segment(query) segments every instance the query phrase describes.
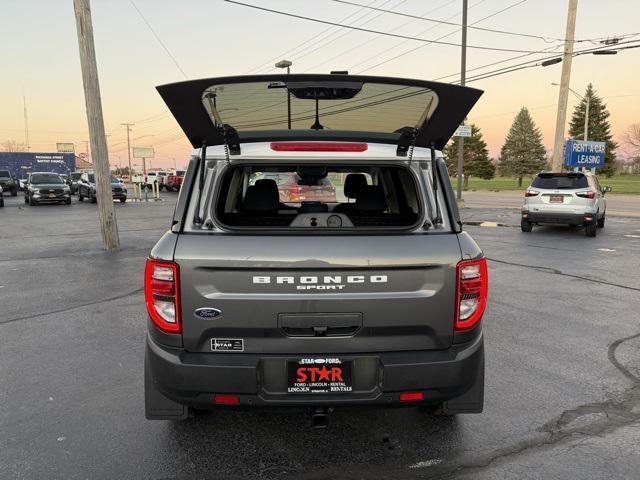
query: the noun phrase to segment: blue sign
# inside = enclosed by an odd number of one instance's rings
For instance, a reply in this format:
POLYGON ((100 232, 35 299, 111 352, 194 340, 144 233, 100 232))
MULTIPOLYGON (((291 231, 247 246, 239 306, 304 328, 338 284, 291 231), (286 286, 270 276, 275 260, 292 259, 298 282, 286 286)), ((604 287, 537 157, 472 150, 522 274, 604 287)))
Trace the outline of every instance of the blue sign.
POLYGON ((568 167, 574 167, 597 168, 605 166, 605 142, 574 140, 567 140, 565 148, 565 156, 564 165, 568 167))
POLYGON ((32 172, 50 172, 66 174, 76 169, 76 163, 75 154, 71 153, 56 153, 18 152, 0 152, 0 169, 8 169, 16 178, 21 179, 26 177, 27 173, 32 172))

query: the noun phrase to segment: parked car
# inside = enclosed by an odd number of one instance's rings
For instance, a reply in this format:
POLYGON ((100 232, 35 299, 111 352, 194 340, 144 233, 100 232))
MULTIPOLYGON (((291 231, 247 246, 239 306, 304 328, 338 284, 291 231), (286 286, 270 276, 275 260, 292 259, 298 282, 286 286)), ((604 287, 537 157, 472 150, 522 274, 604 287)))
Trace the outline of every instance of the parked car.
POLYGON ((145 179, 145 185, 148 189, 152 189, 152 187, 154 183, 158 183, 158 176, 159 178, 158 172, 153 171, 155 172, 147 172, 145 179))
POLYGON ((32 206, 45 203, 60 203, 71 204, 71 198, 70 189, 59 174, 48 172, 34 172, 29 173, 27 186, 25 190, 24 201, 32 206))
POLYGON ((610 187, 601 187, 596 176, 589 172, 542 172, 535 177, 532 183, 525 192, 525 197, 521 215, 521 231, 530 233, 534 224, 563 224, 575 227, 584 226, 586 236, 595 237, 597 233, 597 228, 603 228, 605 224, 606 212, 606 206, 605 193, 612 191, 610 187))
MULTIPOLYGON (((97 203, 95 180, 94 173, 82 173, 82 174, 77 184, 78 186, 78 199, 81 203, 86 197, 92 203, 97 203)), ((123 203, 127 201, 127 190, 125 185, 118 179, 115 176, 111 175, 111 180, 112 198, 118 200, 123 203)))
POLYGON ((334 186, 328 178, 314 178, 309 181, 302 179, 299 175, 294 172, 265 172, 263 178, 274 180, 278 188, 279 197, 281 202, 286 203, 295 203, 315 201, 331 203, 336 203, 336 190, 334 186))
POLYGON ((18 183, 14 177, 9 170, 0 170, 0 187, 2 187, 4 192, 9 192, 12 196, 16 197, 19 188, 18 183))
POLYGON ((179 191, 182 184, 185 173, 185 170, 176 170, 175 173, 171 174, 166 177, 165 184, 167 191, 179 191))
POLYGON ((283 74, 188 81, 157 88, 194 148, 168 232, 152 248, 145 267, 144 288, 148 315, 145 362, 145 408, 147 419, 185 419, 191 407, 198 409, 277 406, 311 408, 314 425, 324 427, 330 409, 346 406, 416 405, 445 414, 482 412, 484 401, 484 351, 481 321, 487 300, 487 263, 479 246, 464 232, 441 151, 482 93, 476 89, 426 81, 370 76, 283 74), (277 182, 268 176, 276 172, 305 185, 321 185, 328 175, 368 176, 372 179, 356 191, 355 208, 340 213, 325 197, 282 208, 277 182), (264 106, 286 104, 290 94, 299 111, 316 112, 315 119, 297 122, 294 129, 287 129, 287 109, 271 109, 266 124, 264 106), (210 113, 201 106, 209 92, 216 92, 218 105, 226 105, 224 111, 210 113), (210 120, 221 119, 224 131, 210 120), (356 105, 333 110, 335 104, 356 105))
POLYGON ((166 189, 166 180, 170 173, 162 171, 158 171, 160 172, 157 172, 157 179, 159 191, 160 190, 166 189))
POLYGON ((78 181, 80 178, 82 174, 82 172, 71 172, 68 177, 67 180, 67 184, 69 185, 72 196, 76 194, 78 190, 78 181))

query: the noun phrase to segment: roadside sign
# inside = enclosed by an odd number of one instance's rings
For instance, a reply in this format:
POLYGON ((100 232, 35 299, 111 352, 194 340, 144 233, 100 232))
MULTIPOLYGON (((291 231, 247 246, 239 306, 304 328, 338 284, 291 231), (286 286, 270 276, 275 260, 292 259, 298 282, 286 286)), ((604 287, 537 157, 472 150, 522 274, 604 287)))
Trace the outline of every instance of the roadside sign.
POLYGON ((133 152, 133 157, 136 158, 154 158, 154 153, 155 155, 154 149, 151 147, 134 147, 132 148, 133 152))
POLYGON ((471 137, 472 135, 472 129, 471 125, 460 125, 456 130, 454 134, 454 136, 459 137, 471 137))
POLYGON ((75 147, 73 143, 56 143, 57 151, 59 153, 74 153, 75 151, 75 147))
POLYGON ((605 142, 574 140, 567 140, 565 147, 565 156, 564 165, 568 167, 574 167, 597 168, 605 166, 605 142))

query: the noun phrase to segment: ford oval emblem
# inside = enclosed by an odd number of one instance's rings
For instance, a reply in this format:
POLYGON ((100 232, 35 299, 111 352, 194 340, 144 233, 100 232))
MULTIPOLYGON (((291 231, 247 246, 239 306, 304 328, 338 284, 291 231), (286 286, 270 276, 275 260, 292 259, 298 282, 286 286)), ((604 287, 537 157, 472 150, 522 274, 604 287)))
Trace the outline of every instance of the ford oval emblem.
POLYGON ((222 311, 218 309, 214 308, 199 308, 194 311, 194 315, 199 318, 204 319, 214 319, 222 317, 222 311))

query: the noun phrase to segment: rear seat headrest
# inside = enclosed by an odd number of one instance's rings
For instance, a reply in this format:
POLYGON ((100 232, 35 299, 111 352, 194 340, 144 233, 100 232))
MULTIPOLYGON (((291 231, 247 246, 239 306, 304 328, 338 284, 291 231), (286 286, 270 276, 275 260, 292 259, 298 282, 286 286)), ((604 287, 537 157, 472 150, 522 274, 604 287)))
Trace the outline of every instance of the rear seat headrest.
POLYGON ((279 207, 279 197, 277 191, 277 187, 275 193, 273 190, 267 183, 260 185, 256 184, 248 187, 241 206, 241 211, 252 213, 276 213, 279 207))
POLYGON ((351 173, 346 176, 344 186, 344 195, 348 198, 357 198, 359 193, 363 188, 367 186, 367 181, 365 175, 360 173, 351 173))
POLYGON ((382 213, 387 209, 387 203, 384 191, 382 187, 383 186, 375 185, 363 187, 356 200, 356 210, 360 212, 373 214, 382 213))
POLYGON ((272 179, 260 179, 255 181, 255 186, 257 186, 263 188, 268 188, 275 192, 277 194, 279 193, 276 181, 272 179))

